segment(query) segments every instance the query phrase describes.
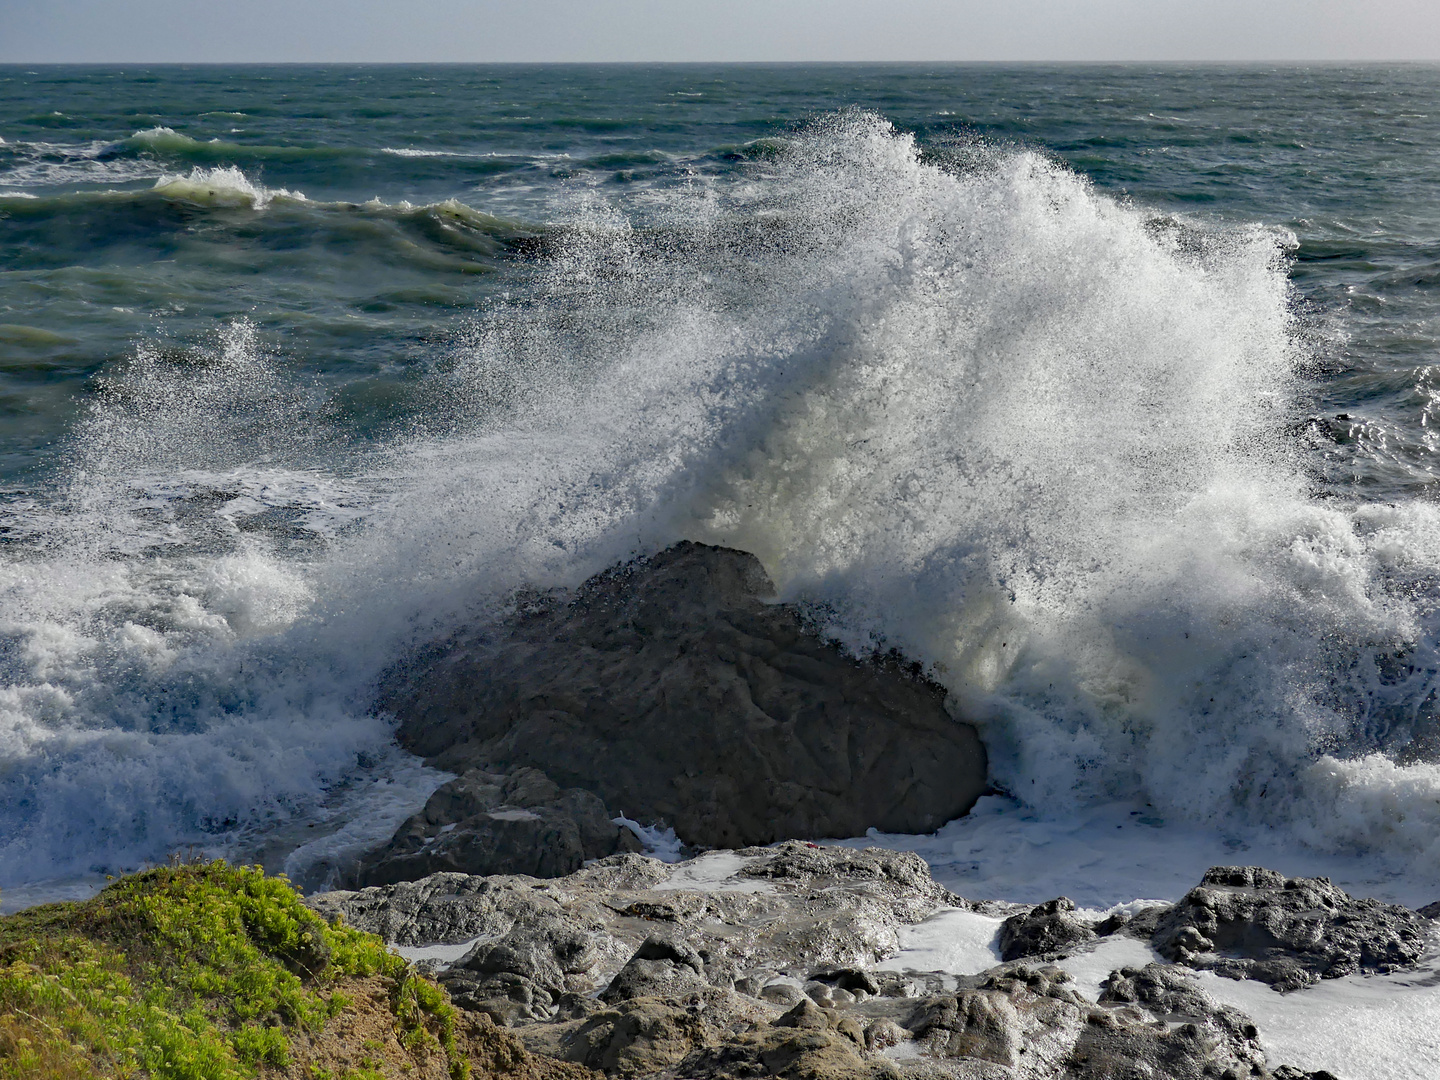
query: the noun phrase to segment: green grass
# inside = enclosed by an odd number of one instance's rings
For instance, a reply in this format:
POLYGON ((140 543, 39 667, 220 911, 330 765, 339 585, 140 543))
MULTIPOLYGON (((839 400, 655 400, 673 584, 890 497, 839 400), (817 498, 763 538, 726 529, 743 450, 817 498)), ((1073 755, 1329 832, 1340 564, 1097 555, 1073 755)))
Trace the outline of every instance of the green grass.
MULTIPOLYGON (((285 1069, 291 1064, 292 1036, 303 1031, 317 1032, 352 1004, 334 985, 345 977, 381 976, 393 983, 391 1002, 401 1042, 409 1052, 444 1052, 455 1080, 468 1076, 468 1064, 455 1053, 453 1009, 442 989, 410 973, 404 960, 388 951, 380 938, 325 921, 305 907, 286 879, 266 877, 260 869, 215 863, 154 869, 118 881, 87 902, 43 906, 0 919, 0 1078, 152 1077, 179 1080, 228 1080, 258 1076, 262 1068, 285 1069)), ((379 1078, 378 1065, 353 1074, 355 1080, 379 1078)))

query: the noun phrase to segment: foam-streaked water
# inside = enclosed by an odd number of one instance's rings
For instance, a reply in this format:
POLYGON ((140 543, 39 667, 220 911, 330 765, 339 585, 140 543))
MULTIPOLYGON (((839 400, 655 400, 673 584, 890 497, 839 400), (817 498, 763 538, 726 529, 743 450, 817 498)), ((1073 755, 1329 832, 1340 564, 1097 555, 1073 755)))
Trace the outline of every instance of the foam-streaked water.
POLYGON ((245 852, 287 836, 299 876, 381 836, 441 778, 405 759, 368 706, 375 676, 407 646, 528 582, 573 582, 615 560, 687 537, 755 550, 780 587, 855 649, 895 646, 924 661, 984 729, 995 779, 1031 820, 1108 820, 1105 806, 1141 803, 1175 835, 1287 851, 1393 894, 1440 887, 1440 736, 1434 702, 1440 531, 1431 491, 1440 222, 1433 167, 1440 73, 1428 68, 1292 70, 799 68, 177 70, 0 72, 0 389, 5 393, 0 746, 0 885, 129 867, 185 843, 245 852))

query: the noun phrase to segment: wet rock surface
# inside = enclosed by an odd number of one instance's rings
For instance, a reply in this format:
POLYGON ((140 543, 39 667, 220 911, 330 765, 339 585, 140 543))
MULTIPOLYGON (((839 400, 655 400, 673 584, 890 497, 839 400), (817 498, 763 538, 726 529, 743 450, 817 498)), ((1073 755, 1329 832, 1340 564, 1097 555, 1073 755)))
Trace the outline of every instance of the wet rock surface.
POLYGON ((575 872, 588 860, 642 848, 631 830, 617 826, 601 799, 583 788, 563 789, 538 769, 522 767, 507 772, 476 768, 441 786, 431 796, 422 811, 406 821, 388 844, 363 860, 354 876, 362 887, 414 880, 442 871, 478 875, 518 873, 536 877, 559 877, 575 872))
MULTIPOLYGON (((576 589, 529 596, 496 625, 464 632, 418 656, 388 677, 378 705, 398 717, 401 744, 453 773, 537 768, 558 786, 593 792, 610 810, 643 822, 664 822, 686 842, 709 847, 737 847, 798 837, 862 836, 869 827, 898 832, 925 833, 965 813, 986 787, 986 754, 973 728, 947 713, 944 690, 898 660, 858 661, 809 631, 796 608, 772 602, 773 586, 752 554, 684 542, 652 557, 603 572, 576 589)), ((372 880, 421 874, 458 840, 413 849, 423 830, 408 824, 390 852, 373 863, 372 880)))
POLYGON ((1401 906, 1352 897, 1325 878, 1291 878, 1261 867, 1213 867, 1205 873, 1201 883, 1160 918, 1152 943, 1167 960, 1233 978, 1255 979, 1283 991, 1303 988, 1322 978, 1389 972, 1414 965, 1426 949, 1432 926, 1424 916, 1401 906))
POLYGON ((1002 924, 999 941, 1002 960, 1008 961, 1023 958, 1061 952, 1074 946, 1096 940, 1097 934, 1090 924, 1074 915, 1075 905, 1068 897, 1060 897, 1025 912, 1012 915, 1002 924))
POLYGON ((1060 966, 1028 956, 973 974, 902 969, 894 959, 908 928, 953 911, 1011 914, 1009 942, 1052 958, 1095 948, 1105 929, 1149 938, 1155 915, 1091 925, 1063 898, 1031 909, 972 904, 937 885, 918 856, 879 849, 857 850, 794 843, 713 853, 672 866, 635 854, 612 855, 561 879, 440 873, 423 880, 313 897, 316 910, 407 946, 449 944, 451 962, 428 961, 459 1007, 510 1028, 533 1053, 621 1077, 757 1078, 935 1078, 1116 1080, 1122 1078, 1325 1080, 1327 1074, 1280 1068, 1265 1059, 1256 1026, 1247 1015, 1209 999, 1192 970, 1158 962, 1111 972, 1092 1001, 1060 966))

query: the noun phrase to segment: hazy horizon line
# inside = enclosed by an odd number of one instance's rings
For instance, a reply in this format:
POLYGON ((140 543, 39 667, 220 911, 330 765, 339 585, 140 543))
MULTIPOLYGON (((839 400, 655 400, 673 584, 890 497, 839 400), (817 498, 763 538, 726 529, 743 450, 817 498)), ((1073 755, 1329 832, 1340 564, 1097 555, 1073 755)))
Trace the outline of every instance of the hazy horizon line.
POLYGON ((1440 56, 1409 58, 1344 58, 1160 59, 860 59, 748 60, 193 60, 0 60, 0 67, 111 67, 134 66, 159 67, 404 67, 408 66, 459 67, 611 66, 616 67, 664 66, 668 67, 743 66, 753 67, 890 65, 895 66, 1169 66, 1173 67, 1308 66, 1440 66, 1440 56))

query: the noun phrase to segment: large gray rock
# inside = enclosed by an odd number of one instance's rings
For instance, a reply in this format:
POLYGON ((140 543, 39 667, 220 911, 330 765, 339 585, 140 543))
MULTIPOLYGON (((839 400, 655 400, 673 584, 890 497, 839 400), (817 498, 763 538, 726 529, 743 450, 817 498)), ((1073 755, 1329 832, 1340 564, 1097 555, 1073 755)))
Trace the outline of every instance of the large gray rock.
MULTIPOLYGON (((601 990, 634 957, 650 937, 687 942, 704 960, 706 978, 715 983, 750 979, 758 989, 774 978, 800 985, 817 972, 828 979, 847 967, 867 967, 899 950, 899 928, 922 921, 939 909, 966 903, 932 880, 926 863, 914 853, 789 843, 775 847, 714 852, 675 866, 634 854, 611 856, 564 878, 543 881, 521 876, 476 877, 444 872, 415 882, 320 894, 308 902, 327 917, 342 916, 347 923, 401 945, 476 943, 469 956, 455 964, 453 972, 473 971, 490 946, 501 941, 569 940, 579 931, 594 940, 582 980, 564 980, 571 960, 561 957, 537 984, 547 990, 601 990)), ((541 967, 506 969, 533 980, 541 967)))
POLYGON ((895 659, 857 660, 807 630, 795 608, 771 602, 773 587, 756 558, 744 552, 684 542, 654 556, 599 574, 574 591, 531 596, 508 618, 435 646, 388 677, 379 704, 399 719, 399 742, 440 768, 461 773, 476 767, 536 767, 562 786, 592 790, 613 810, 640 821, 668 823, 686 842, 709 847, 737 847, 799 837, 855 837, 869 828, 923 834, 966 812, 986 787, 986 755, 973 727, 949 715, 943 689, 895 659))
POLYGON ((538 877, 560 877, 577 871, 585 861, 641 848, 632 831, 616 826, 601 799, 582 788, 562 789, 537 769, 521 768, 505 773, 475 768, 435 790, 423 810, 406 821, 388 844, 364 858, 354 876, 362 887, 420 879, 434 873, 455 872, 474 875, 523 874, 538 877))
POLYGON ((1258 867, 1212 867, 1200 884, 1160 918, 1153 940, 1155 949, 1168 960, 1236 979, 1255 979, 1283 991, 1300 989, 1320 979, 1363 973, 1384 973, 1414 965, 1424 953, 1431 928, 1429 920, 1412 910, 1371 899, 1355 899, 1323 878, 1287 878, 1278 872, 1258 867))

